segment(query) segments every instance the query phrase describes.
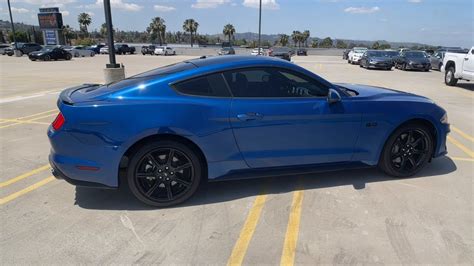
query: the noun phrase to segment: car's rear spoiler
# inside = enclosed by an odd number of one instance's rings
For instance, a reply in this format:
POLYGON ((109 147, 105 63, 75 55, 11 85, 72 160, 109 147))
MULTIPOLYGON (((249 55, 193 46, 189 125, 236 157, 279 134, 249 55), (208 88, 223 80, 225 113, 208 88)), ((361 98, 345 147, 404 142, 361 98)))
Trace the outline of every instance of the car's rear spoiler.
POLYGON ((102 84, 91 84, 87 83, 81 85, 66 89, 61 92, 59 96, 59 100, 64 103, 69 105, 73 105, 74 103, 74 102, 71 97, 73 93, 79 90, 90 87, 99 86, 102 84))

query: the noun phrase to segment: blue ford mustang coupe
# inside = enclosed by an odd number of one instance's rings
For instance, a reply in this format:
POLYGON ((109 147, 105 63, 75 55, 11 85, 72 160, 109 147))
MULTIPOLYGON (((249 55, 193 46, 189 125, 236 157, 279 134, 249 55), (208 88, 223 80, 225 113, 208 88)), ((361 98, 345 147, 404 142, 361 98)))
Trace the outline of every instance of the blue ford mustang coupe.
POLYGON ((307 173, 319 171, 377 166, 387 174, 396 177, 407 177, 415 174, 433 158, 446 154, 446 136, 449 130, 446 112, 429 99, 412 94, 383 88, 349 84, 333 84, 307 70, 287 61, 263 56, 221 56, 191 60, 159 68, 107 85, 87 84, 64 90, 57 101, 60 112, 47 132, 51 143, 50 163, 56 176, 76 185, 115 188, 127 184, 138 199, 148 204, 163 207, 180 203, 191 197, 203 180, 218 180, 307 173))

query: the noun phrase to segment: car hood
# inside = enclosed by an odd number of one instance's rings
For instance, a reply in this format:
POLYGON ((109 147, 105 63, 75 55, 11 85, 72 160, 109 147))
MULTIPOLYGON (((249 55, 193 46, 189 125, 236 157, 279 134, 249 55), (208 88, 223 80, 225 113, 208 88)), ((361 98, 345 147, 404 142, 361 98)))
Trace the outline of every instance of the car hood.
POLYGON ((430 62, 428 58, 406 58, 408 62, 421 63, 428 63, 430 62))
POLYGON ((338 83, 335 85, 355 91, 359 94, 353 97, 366 98, 374 100, 381 100, 381 99, 385 100, 390 99, 396 101, 404 100, 417 101, 427 102, 434 103, 433 101, 428 98, 414 94, 410 93, 381 87, 356 84, 338 83))
POLYGON ((368 59, 372 61, 380 62, 384 62, 393 61, 390 58, 386 57, 369 57, 368 59))

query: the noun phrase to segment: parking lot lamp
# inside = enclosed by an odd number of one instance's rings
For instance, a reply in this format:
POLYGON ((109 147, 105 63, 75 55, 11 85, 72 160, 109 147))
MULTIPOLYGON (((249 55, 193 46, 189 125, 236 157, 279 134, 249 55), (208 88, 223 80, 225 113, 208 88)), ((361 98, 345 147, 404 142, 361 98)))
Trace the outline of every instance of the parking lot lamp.
POLYGON ((104 74, 105 82, 108 83, 116 81, 125 78, 125 73, 123 65, 117 64, 116 62, 114 42, 113 33, 114 35, 113 29, 110 0, 104 0, 104 7, 106 24, 108 40, 107 44, 108 46, 109 60, 109 64, 106 64, 106 68, 104 70, 104 74))
POLYGON ((262 0, 260 0, 259 3, 259 24, 258 41, 258 55, 262 54, 261 53, 261 49, 260 51, 261 47, 261 21, 262 5, 262 0))
POLYGON ((13 40, 15 48, 15 55, 18 56, 19 56, 19 53, 17 52, 18 46, 17 46, 15 30, 13 20, 11 9, 10 0, 7 0, 9 12, 10 19, 12 31, 13 40))

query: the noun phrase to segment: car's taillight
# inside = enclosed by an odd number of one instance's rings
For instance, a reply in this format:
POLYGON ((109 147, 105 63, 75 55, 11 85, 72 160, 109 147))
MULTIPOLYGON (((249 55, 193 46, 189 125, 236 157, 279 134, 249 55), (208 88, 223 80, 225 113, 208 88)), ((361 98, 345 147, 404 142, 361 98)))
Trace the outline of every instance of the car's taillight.
POLYGON ((65 119, 61 112, 60 112, 52 123, 52 126, 55 131, 57 131, 64 125, 65 121, 65 119))

